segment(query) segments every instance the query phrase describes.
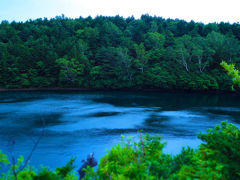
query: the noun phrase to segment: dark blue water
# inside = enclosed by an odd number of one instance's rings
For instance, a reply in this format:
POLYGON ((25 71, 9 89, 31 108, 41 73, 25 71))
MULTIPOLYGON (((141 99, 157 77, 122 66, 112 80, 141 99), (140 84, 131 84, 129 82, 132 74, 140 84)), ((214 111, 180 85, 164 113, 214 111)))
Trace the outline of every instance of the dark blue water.
POLYGON ((27 156, 30 151, 36 139, 42 134, 44 128, 44 135, 41 139, 39 144, 31 159, 31 164, 39 168, 40 164, 53 168, 64 165, 71 157, 76 157, 76 164, 79 168, 82 159, 85 159, 90 152, 95 152, 95 155, 98 160, 113 146, 120 142, 121 134, 128 136, 134 136, 136 141, 139 129, 152 134, 157 133, 163 135, 163 140, 169 142, 163 151, 173 154, 179 153, 183 146, 197 147, 201 141, 195 137, 200 131, 205 132, 207 128, 211 128, 222 121, 227 120, 237 125, 240 123, 240 96, 235 94, 207 94, 193 93, 127 92, 105 92, 101 91, 95 92, 58 91, 54 92, 29 92, 1 92, 0 97, 0 148, 5 153, 13 152, 15 156, 22 155, 27 156), (8 144, 14 141, 15 145, 8 144))

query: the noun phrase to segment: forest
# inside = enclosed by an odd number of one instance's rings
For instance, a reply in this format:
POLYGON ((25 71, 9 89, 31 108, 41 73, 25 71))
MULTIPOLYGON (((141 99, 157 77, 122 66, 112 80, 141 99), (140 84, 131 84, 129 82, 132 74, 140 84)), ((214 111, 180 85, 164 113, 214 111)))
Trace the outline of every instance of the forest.
POLYGON ((100 89, 151 89, 174 90, 209 91, 230 91, 232 83, 230 78, 226 74, 220 64, 223 59, 227 63, 234 63, 238 69, 240 60, 239 56, 240 52, 240 25, 237 23, 232 24, 223 22, 205 24, 192 21, 188 22, 177 19, 164 19, 160 17, 153 17, 146 14, 139 19, 132 17, 124 18, 119 16, 111 17, 102 16, 72 19, 64 16, 57 16, 51 19, 43 19, 29 20, 25 22, 14 22, 2 21, 0 25, 0 88, 67 88, 100 89))

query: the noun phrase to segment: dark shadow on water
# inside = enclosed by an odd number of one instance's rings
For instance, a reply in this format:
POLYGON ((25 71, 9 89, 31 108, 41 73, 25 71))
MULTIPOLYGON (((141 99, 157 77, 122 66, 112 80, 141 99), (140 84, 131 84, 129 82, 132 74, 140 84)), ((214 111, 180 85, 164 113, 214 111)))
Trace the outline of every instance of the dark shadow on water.
POLYGON ((59 113, 55 112, 54 113, 38 114, 40 113, 33 114, 29 114, 22 116, 16 117, 16 120, 15 118, 14 123, 18 124, 18 125, 30 128, 38 128, 49 127, 69 123, 72 121, 62 120, 61 119, 62 115, 63 117, 63 113, 59 113))
POLYGON ((240 96, 236 94, 218 94, 196 93, 181 93, 177 92, 173 93, 159 92, 123 92, 119 93, 115 92, 106 92, 99 96, 93 96, 91 100, 98 103, 104 103, 109 104, 120 107, 160 107, 166 111, 174 111, 186 109, 194 107, 199 107, 206 106, 210 107, 223 106, 236 106, 240 107, 240 96))
POLYGON ((165 127, 164 122, 169 120, 169 117, 165 116, 160 116, 153 114, 151 116, 146 119, 145 120, 144 125, 147 127, 159 128, 159 127, 163 128, 165 127))
POLYGON ((28 97, 24 98, 19 98, 11 99, 13 98, 9 99, 0 99, 0 103, 14 103, 27 102, 31 101, 40 100, 41 98, 36 99, 35 97, 30 98, 32 97, 26 98, 28 97))
POLYGON ((188 136, 195 136, 195 132, 194 134, 193 131, 189 130, 189 131, 178 129, 171 129, 158 128, 142 127, 138 126, 140 127, 125 129, 98 129, 98 128, 83 130, 79 130, 72 132, 65 132, 47 131, 45 132, 47 137, 74 137, 79 139, 83 139, 87 137, 93 137, 106 136, 119 135, 119 136, 124 134, 125 135, 135 133, 135 134, 139 132, 146 133, 157 133, 164 136, 166 135, 169 136, 183 137, 188 136))
POLYGON ((8 119, 6 118, 13 112, 3 112, 5 113, 0 113, 0 120, 8 119))
POLYGON ((0 103, 15 103, 26 102, 38 100, 44 99, 45 97, 43 93, 25 92, 1 92, 0 97, 0 103))
POLYGON ((64 121, 60 120, 63 115, 62 113, 53 113, 49 114, 46 114, 42 115, 42 114, 35 115, 32 117, 31 118, 31 122, 30 126, 36 128, 40 128, 45 127, 54 126, 62 124, 66 124, 66 121, 64 121))
POLYGON ((86 117, 103 117, 114 116, 120 114, 120 112, 99 112, 97 113, 86 115, 86 117))
POLYGON ((207 109, 209 110, 205 110, 208 112, 215 115, 227 116, 231 117, 232 121, 236 123, 240 123, 240 111, 230 111, 219 109, 221 110, 215 109, 207 109))

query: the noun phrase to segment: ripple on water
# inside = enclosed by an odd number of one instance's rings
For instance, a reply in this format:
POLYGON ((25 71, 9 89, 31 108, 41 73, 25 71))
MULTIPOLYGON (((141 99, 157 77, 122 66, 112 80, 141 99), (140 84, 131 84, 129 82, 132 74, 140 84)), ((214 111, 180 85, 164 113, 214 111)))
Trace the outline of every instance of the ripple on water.
POLYGON ((240 113, 240 96, 230 95, 224 95, 180 93, 162 93, 114 92, 62 92, 28 92, 0 93, 0 149, 7 151, 7 143, 11 138, 16 141, 15 148, 16 154, 21 154, 26 155, 32 147, 32 139, 35 139, 41 135, 43 125, 45 128, 45 135, 41 140, 39 146, 30 161, 36 166, 42 164, 47 165, 53 168, 57 166, 64 165, 72 156, 77 156, 77 165, 85 158, 89 152, 95 152, 98 159, 106 153, 106 149, 109 149, 120 141, 121 134, 130 135, 137 137, 139 130, 152 134, 161 134, 164 141, 168 141, 165 151, 175 154, 179 152, 183 146, 189 145, 196 148, 200 142, 195 135, 201 131, 205 132, 207 128, 213 127, 222 120, 227 120, 239 125, 240 113))

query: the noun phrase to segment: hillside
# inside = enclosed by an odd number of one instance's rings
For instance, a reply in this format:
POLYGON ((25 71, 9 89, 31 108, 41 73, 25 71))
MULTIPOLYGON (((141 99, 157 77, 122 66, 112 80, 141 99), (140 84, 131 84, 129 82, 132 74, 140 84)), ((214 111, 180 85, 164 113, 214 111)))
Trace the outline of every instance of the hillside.
POLYGON ((2 21, 0 25, 0 88, 36 88, 53 87, 66 88, 123 89, 148 89, 213 91, 218 90, 222 90, 227 91, 231 89, 231 80, 223 71, 219 64, 223 59, 228 63, 234 63, 237 67, 240 61, 239 57, 240 42, 240 24, 219 23, 205 24, 180 20, 164 19, 160 17, 152 17, 148 15, 144 15, 139 19, 134 19, 134 17, 124 18, 119 16, 111 17, 107 17, 99 16, 94 19, 90 17, 86 18, 71 19, 62 15, 50 20, 44 19, 30 20, 26 22, 12 22, 2 21))

